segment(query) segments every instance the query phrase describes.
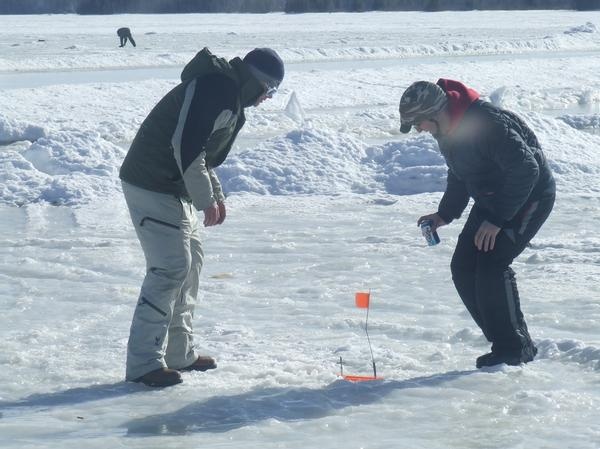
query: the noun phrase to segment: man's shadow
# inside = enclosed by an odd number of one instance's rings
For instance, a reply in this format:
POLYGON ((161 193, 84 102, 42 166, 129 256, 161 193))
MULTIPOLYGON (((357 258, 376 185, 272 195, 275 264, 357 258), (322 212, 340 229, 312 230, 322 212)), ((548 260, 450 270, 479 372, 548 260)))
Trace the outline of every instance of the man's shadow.
MULTIPOLYGON (((216 396, 202 402, 194 403, 174 412, 149 416, 124 423, 128 436, 178 435, 196 432, 224 432, 270 419, 282 421, 291 421, 321 418, 337 410, 352 406, 372 404, 394 391, 403 389, 433 387, 479 371, 473 371, 455 371, 398 381, 377 381, 354 383, 338 380, 320 389, 300 388, 274 388, 254 390, 246 393, 230 396, 216 396)), ((75 388, 53 393, 38 393, 16 401, 0 401, 0 414, 25 408, 46 408, 72 405, 155 391, 141 385, 126 382, 75 388)))
POLYGON ((291 421, 321 418, 333 412, 347 407, 374 403, 396 390, 433 387, 479 371, 456 371, 398 381, 377 381, 354 383, 338 380, 320 389, 300 388, 272 388, 256 390, 234 396, 216 396, 202 402, 194 403, 174 412, 154 415, 132 420, 124 424, 128 436, 180 435, 196 432, 224 432, 271 419, 282 421, 291 421))
POLYGON ((23 408, 35 407, 47 408, 57 406, 65 406, 100 400, 108 399, 148 391, 146 387, 125 381, 112 384, 103 384, 84 387, 74 388, 53 393, 37 393, 16 401, 0 401, 0 410, 6 412, 23 408))

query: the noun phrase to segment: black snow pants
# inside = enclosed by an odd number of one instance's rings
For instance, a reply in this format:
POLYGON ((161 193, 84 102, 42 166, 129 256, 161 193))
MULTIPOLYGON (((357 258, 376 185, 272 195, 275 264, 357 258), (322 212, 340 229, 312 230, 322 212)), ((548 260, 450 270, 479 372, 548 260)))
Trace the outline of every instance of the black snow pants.
POLYGON ((460 235, 451 264, 451 270, 454 283, 460 297, 476 323, 480 327, 488 341, 492 342, 492 352, 520 357, 522 361, 529 361, 534 358, 536 351, 528 331, 522 311, 514 272, 510 267, 511 263, 525 248, 547 219, 554 205, 555 196, 553 192, 538 200, 526 204, 515 218, 500 231, 496 238, 494 250, 486 252, 478 250, 474 242, 474 237, 484 219, 479 208, 474 206, 460 235))

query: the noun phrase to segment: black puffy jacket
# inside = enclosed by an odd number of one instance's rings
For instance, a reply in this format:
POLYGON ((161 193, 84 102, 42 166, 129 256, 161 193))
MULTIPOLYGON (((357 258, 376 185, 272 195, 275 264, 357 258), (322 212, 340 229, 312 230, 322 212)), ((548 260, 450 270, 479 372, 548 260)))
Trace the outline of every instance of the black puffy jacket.
POLYGON ((439 206, 438 215, 448 223, 461 215, 468 203, 470 196, 474 199, 476 207, 481 209, 485 218, 496 226, 503 227, 518 215, 520 211, 530 203, 546 195, 553 195, 555 191, 554 179, 540 145, 533 131, 515 114, 497 107, 488 102, 476 100, 466 110, 460 122, 450 135, 438 137, 438 144, 448 166, 447 187, 439 206))

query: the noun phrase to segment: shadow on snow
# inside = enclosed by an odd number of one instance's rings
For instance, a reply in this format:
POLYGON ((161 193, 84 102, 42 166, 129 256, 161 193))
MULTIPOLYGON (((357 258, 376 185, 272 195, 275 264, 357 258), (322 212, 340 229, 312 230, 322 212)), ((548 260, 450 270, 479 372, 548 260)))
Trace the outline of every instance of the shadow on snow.
MULTIPOLYGON (((256 390, 232 396, 216 396, 202 402, 193 403, 174 412, 154 415, 132 420, 123 424, 128 436, 179 435, 197 432, 219 433, 255 424, 271 419, 288 422, 320 418, 347 407, 371 404, 380 400, 394 391, 404 389, 433 387, 479 371, 456 371, 402 380, 378 381, 355 383, 338 380, 320 389, 300 388, 272 388, 256 390)), ((0 401, 0 410, 6 412, 29 408, 66 406, 156 391, 143 386, 126 382, 75 388, 54 393, 34 394, 17 401, 0 401)))
POLYGON ((277 388, 262 389, 232 396, 216 396, 205 401, 191 404, 179 410, 170 413, 154 415, 132 420, 124 424, 129 436, 180 435, 196 432, 225 432, 271 419, 288 422, 321 418, 346 407, 370 404, 374 403, 396 390, 433 387, 479 371, 454 371, 445 373, 397 381, 379 381, 356 383, 338 380, 320 389, 301 388, 297 389, 277 388))
POLYGON ((40 393, 31 395, 23 399, 15 401, 0 401, 0 410, 9 411, 7 410, 30 407, 47 407, 78 404, 93 401, 108 399, 148 391, 147 387, 127 382, 119 382, 112 384, 107 384, 95 385, 70 389, 53 393, 40 393))

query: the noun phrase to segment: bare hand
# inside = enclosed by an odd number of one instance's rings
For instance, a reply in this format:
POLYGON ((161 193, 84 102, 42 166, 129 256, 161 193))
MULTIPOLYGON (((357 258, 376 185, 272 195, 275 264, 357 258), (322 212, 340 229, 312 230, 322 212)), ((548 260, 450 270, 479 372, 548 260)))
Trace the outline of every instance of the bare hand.
POLYGON ((420 226, 423 221, 430 220, 433 222, 431 232, 435 232, 439 227, 447 225, 447 223, 440 217, 438 213, 433 213, 435 214, 431 214, 420 217, 417 222, 417 225, 420 226))
POLYGON ((219 223, 219 208, 216 203, 214 203, 204 210, 204 221, 203 223, 205 227, 213 226, 219 223))
POLYGON ((219 202, 217 203, 219 214, 219 219, 217 223, 219 225, 223 223, 226 217, 226 207, 224 202, 219 202))
POLYGON ((491 223, 486 220, 484 220, 475 235, 474 240, 475 245, 481 252, 482 250, 485 252, 494 250, 495 241, 496 237, 500 231, 501 228, 491 223))

